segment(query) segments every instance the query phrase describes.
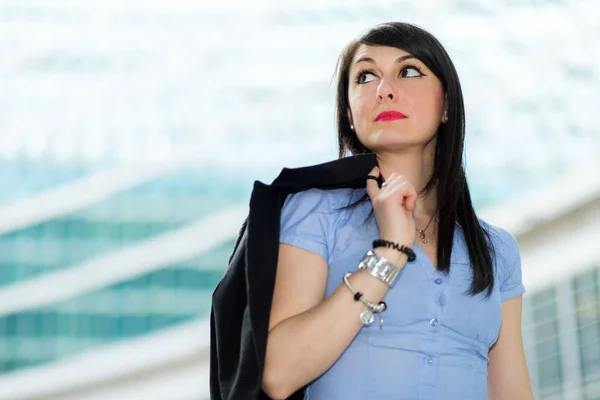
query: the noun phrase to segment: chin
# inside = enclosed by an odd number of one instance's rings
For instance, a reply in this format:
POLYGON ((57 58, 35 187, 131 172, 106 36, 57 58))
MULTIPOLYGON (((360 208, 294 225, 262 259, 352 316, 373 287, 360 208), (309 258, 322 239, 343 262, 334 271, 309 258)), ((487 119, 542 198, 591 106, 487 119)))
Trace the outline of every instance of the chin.
POLYGON ((386 128, 371 132, 364 142, 366 146, 374 151, 381 149, 389 150, 395 147, 404 147, 407 145, 414 144, 422 142, 426 142, 426 138, 418 138, 412 133, 399 131, 398 129, 384 129, 386 128))

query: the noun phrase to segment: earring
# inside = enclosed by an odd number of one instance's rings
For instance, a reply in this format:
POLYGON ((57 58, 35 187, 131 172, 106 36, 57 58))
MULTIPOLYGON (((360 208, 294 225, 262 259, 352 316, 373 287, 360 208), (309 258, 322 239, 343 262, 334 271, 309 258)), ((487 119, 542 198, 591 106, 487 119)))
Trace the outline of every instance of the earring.
POLYGON ((352 124, 350 124, 350 128, 353 132, 354 130, 354 125, 352 124))
POLYGON ((448 121, 448 118, 445 114, 442 119, 442 122, 445 123, 448 121))

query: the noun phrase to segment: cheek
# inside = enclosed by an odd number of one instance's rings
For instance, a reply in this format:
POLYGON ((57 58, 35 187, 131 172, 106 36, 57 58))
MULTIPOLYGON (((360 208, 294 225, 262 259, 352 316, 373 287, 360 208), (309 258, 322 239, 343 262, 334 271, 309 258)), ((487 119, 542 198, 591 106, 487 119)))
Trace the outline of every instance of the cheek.
POLYGON ((353 120, 355 126, 360 126, 364 124, 373 107, 372 102, 369 95, 363 92, 359 92, 353 94, 349 99, 350 104, 350 108, 352 112, 353 120))
POLYGON ((428 90, 420 90, 415 92, 413 97, 412 95, 412 108, 415 113, 423 118, 437 120, 442 111, 444 100, 444 96, 440 88, 435 87, 428 90))
POLYGON ((415 106, 418 107, 421 114, 429 114, 428 117, 437 120, 440 116, 442 112, 442 108, 444 107, 444 94, 441 87, 439 85, 435 85, 435 87, 432 87, 429 91, 421 92, 421 96, 415 96, 417 103, 415 106))

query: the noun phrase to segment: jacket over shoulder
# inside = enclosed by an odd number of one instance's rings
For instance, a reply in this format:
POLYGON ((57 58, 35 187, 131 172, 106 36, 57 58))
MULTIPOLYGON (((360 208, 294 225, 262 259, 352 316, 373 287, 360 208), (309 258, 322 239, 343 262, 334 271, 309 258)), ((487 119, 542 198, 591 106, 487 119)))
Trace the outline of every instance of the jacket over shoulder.
MULTIPOLYGON (((210 392, 212 400, 255 400, 270 399, 261 389, 271 305, 276 274, 279 244, 280 214, 287 195, 311 189, 364 188, 367 175, 376 164, 375 154, 371 153, 341 159, 318 165, 293 169, 284 168, 271 185, 255 181, 250 201, 249 214, 242 225, 225 273, 213 293, 210 324, 211 328, 210 359, 210 392)), ((302 398, 303 391, 299 390, 291 398, 302 398)))

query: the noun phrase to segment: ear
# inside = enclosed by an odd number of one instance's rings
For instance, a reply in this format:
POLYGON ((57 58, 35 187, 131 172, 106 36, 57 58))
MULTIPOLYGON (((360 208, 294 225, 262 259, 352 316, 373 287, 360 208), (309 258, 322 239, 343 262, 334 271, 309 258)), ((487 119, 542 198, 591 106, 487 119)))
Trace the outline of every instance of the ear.
POLYGON ((348 120, 351 131, 355 132, 355 128, 353 124, 353 121, 351 112, 349 108, 347 108, 347 112, 348 120))
POLYGON ((446 123, 448 120, 448 102, 447 95, 445 95, 445 97, 442 116, 441 121, 442 123, 446 123))

